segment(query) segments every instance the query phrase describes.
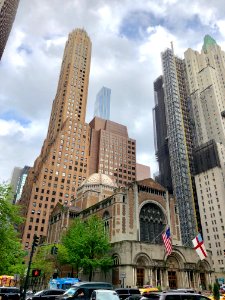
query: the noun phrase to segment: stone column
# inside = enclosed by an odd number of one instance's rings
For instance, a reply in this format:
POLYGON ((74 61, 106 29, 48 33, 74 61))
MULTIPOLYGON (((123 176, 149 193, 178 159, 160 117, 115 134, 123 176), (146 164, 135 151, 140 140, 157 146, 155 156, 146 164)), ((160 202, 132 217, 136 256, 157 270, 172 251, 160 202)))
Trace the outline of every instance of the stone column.
POLYGON ((163 271, 164 270, 160 269, 160 286, 162 287, 163 282, 162 277, 163 279, 163 271))
POLYGON ((136 267, 133 267, 133 287, 136 287, 137 280, 136 271, 136 267))
POLYGON ((168 287, 169 289, 169 283, 168 274, 168 270, 166 270, 166 289, 168 287))
POLYGON ((187 271, 188 279, 188 288, 191 288, 190 273, 190 271, 187 271))
POLYGON ((185 273, 185 286, 183 287, 189 287, 188 282, 188 271, 184 271, 185 273))
POLYGON ((197 273, 198 287, 197 287, 200 291, 202 289, 201 284, 200 277, 200 273, 197 273))
POLYGON ((211 273, 209 273, 209 282, 212 286, 212 280, 211 273))
POLYGON ((198 274, 195 270, 194 275, 194 288, 197 289, 199 288, 198 283, 198 277, 197 276, 198 274))

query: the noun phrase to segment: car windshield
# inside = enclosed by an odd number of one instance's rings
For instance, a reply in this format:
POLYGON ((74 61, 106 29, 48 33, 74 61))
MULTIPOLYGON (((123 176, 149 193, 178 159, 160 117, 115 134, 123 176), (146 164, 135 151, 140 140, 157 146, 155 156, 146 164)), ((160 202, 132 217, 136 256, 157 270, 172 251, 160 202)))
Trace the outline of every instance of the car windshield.
POLYGON ((78 289, 72 288, 69 289, 63 294, 68 296, 71 297, 75 294, 75 293, 77 290, 78 289))

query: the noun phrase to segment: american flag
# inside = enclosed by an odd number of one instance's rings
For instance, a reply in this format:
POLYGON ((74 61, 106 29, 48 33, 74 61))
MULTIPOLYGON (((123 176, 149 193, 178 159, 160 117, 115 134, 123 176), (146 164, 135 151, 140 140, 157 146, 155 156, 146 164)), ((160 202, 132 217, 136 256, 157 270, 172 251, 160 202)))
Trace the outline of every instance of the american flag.
POLYGON ((167 255, 170 255, 172 251, 172 243, 171 239, 170 228, 168 227, 165 233, 162 234, 163 241, 165 246, 167 255))

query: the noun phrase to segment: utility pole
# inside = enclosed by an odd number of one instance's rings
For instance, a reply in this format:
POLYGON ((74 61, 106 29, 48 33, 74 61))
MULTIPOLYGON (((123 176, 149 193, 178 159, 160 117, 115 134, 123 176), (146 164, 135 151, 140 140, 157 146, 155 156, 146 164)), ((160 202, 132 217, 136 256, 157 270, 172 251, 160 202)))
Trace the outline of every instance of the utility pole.
POLYGON ((32 247, 30 255, 30 259, 29 260, 27 272, 24 285, 23 295, 22 299, 25 300, 26 298, 26 294, 28 283, 30 270, 33 256, 35 250, 38 245, 39 241, 39 237, 36 235, 34 235, 33 240, 32 247))

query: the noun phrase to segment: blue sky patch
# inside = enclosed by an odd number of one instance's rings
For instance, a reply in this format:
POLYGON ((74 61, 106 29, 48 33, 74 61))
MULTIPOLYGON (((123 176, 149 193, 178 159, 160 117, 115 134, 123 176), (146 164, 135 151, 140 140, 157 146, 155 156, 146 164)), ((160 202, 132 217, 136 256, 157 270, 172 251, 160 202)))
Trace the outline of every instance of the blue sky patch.
POLYGON ((5 112, 1 114, 0 115, 0 119, 2 119, 6 121, 11 121, 13 120, 19 123, 24 127, 28 127, 28 126, 31 122, 29 120, 25 119, 20 116, 14 111, 9 111, 5 112))
POLYGON ((163 20, 161 17, 157 17, 153 14, 149 12, 143 11, 133 11, 128 14, 122 21, 121 25, 120 26, 120 33, 122 36, 126 36, 127 38, 136 40, 138 39, 142 39, 146 34, 146 29, 149 27, 153 27, 161 24, 162 25, 163 20))
POLYGON ((194 38, 198 40, 199 36, 203 36, 206 34, 210 34, 217 39, 219 34, 217 27, 203 24, 198 14, 195 14, 188 18, 181 15, 176 16, 168 14, 165 17, 158 15, 153 14, 155 13, 138 10, 130 12, 121 22, 119 31, 121 36, 125 36, 129 39, 134 40, 139 40, 143 39, 147 35, 146 31, 148 27, 153 27, 160 26, 164 27, 168 30, 173 34, 179 36, 184 34, 186 30, 194 30, 196 34, 194 38))
POLYGON ((17 51, 18 53, 23 52, 24 52, 28 55, 32 54, 33 50, 32 52, 31 46, 30 48, 29 46, 25 44, 21 44, 17 49, 17 51))

